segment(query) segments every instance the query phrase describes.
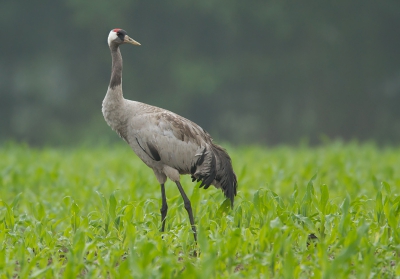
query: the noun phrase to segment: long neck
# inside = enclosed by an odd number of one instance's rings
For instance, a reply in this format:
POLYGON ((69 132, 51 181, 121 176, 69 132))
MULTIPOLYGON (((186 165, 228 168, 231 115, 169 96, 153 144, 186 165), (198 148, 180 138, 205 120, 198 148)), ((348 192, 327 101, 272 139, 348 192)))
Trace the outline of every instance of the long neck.
POLYGON ((123 66, 121 53, 118 46, 112 45, 110 47, 112 59, 112 69, 111 78, 107 93, 103 101, 102 111, 106 121, 111 128, 121 135, 123 134, 123 128, 125 124, 125 116, 122 107, 125 101, 123 97, 122 88, 122 70, 123 66))
MULTIPOLYGON (((109 83, 109 88, 114 89, 118 86, 121 86, 122 82, 122 73, 123 65, 122 56, 119 47, 115 45, 111 45, 110 47, 112 59, 112 70, 110 84, 109 83)), ((122 89, 121 92, 122 94, 122 89)))
POLYGON ((122 62, 122 58, 121 53, 118 46, 112 44, 110 47, 112 59, 112 70, 110 82, 106 95, 103 101, 103 113, 107 121, 109 122, 120 118, 120 109, 124 102, 123 94, 122 89, 122 69, 123 67, 122 62))

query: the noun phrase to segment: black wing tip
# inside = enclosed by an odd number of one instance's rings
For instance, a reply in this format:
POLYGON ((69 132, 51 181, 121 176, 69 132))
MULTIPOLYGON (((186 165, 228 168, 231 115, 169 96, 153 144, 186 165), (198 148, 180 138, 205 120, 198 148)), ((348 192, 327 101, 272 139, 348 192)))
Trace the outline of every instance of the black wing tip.
POLYGON ((158 151, 155 146, 151 143, 149 143, 151 142, 147 143, 149 150, 152 156, 155 161, 160 161, 161 159, 160 155, 158 151))
POLYGON ((237 179, 236 175, 233 170, 231 159, 227 152, 222 147, 215 144, 212 144, 211 161, 209 171, 207 174, 203 174, 197 173, 195 177, 197 167, 201 165, 204 161, 206 153, 207 155, 206 149, 204 149, 201 155, 193 166, 192 166, 190 171, 192 175, 191 177, 193 182, 197 180, 197 182, 201 181, 200 188, 208 189, 215 179, 220 186, 226 198, 230 199, 231 203, 231 208, 233 208, 234 202, 234 198, 237 193, 237 179), (218 157, 219 166, 217 166, 217 161, 216 157, 218 157))
POLYGON ((192 180, 192 182, 196 180, 197 180, 197 182, 201 181, 200 188, 204 187, 204 189, 208 189, 214 180, 216 176, 216 159, 214 154, 212 152, 211 155, 212 155, 210 165, 209 172, 207 173, 196 173, 197 167, 202 165, 205 159, 205 155, 207 154, 206 149, 205 147, 201 155, 195 163, 191 168, 192 180))
POLYGON ((230 199, 231 203, 232 209, 234 204, 234 199, 237 194, 237 177, 233 169, 231 159, 229 155, 224 148, 213 143, 214 150, 218 158, 220 163, 220 167, 218 175, 222 190, 224 193, 225 197, 230 199))
POLYGON ((233 210, 235 196, 237 195, 237 181, 235 173, 232 170, 232 173, 233 179, 231 180, 227 183, 229 185, 224 185, 223 187, 224 195, 231 200, 231 207, 233 210))
POLYGON ((148 148, 150 152, 150 154, 143 148, 138 139, 138 138, 135 137, 136 140, 140 148, 152 159, 156 161, 160 161, 161 159, 160 155, 157 150, 155 146, 149 142, 150 143, 147 143, 148 148))

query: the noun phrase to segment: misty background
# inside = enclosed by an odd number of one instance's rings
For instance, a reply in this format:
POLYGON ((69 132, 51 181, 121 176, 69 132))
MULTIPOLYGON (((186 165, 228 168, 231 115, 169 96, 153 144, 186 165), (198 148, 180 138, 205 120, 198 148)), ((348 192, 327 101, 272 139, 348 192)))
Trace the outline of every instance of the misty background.
POLYGON ((110 80, 111 58, 107 42, 108 32, 114 28, 122 28, 143 46, 122 45, 121 50, 124 61, 123 83, 124 97, 168 109, 196 122, 209 132, 216 140, 240 144, 296 144, 305 139, 315 145, 324 138, 367 141, 371 140, 384 144, 399 144, 400 137, 400 1, 354 1, 340 0, 332 2, 306 0, 302 1, 179 0, 163 1, 94 1, 65 0, 61 1, 2 1, 0 3, 1 42, 0 51, 0 142, 11 140, 27 142, 33 145, 52 144, 56 145, 120 140, 104 121, 100 108, 110 80))

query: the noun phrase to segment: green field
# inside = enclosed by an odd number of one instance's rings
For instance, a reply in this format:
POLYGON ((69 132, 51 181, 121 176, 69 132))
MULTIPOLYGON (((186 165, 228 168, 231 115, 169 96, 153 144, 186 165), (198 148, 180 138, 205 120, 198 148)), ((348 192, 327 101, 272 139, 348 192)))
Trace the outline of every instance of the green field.
POLYGON ((182 184, 191 200, 198 230, 198 244, 194 243, 188 217, 176 185, 170 181, 165 184, 169 208, 165 233, 160 233, 161 192, 153 172, 144 165, 129 148, 123 144, 90 148, 34 148, 10 143, 0 146, 0 278, 258 278, 394 278, 400 276, 400 226, 400 148, 379 148, 373 144, 365 144, 332 142, 322 147, 228 147, 239 182, 239 189, 234 208, 230 209, 221 191, 211 187, 207 190, 201 189, 187 177, 183 177, 182 184))

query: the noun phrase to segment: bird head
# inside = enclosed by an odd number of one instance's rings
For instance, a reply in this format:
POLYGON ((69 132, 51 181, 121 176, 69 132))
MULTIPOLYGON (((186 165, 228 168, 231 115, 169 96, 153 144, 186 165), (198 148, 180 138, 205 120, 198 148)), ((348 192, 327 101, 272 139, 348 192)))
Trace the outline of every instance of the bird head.
POLYGON ((120 45, 126 43, 127 43, 139 46, 141 45, 140 43, 134 40, 128 36, 126 31, 122 29, 117 28, 112 30, 111 30, 108 37, 108 43, 110 47, 112 43, 113 44, 120 45))

